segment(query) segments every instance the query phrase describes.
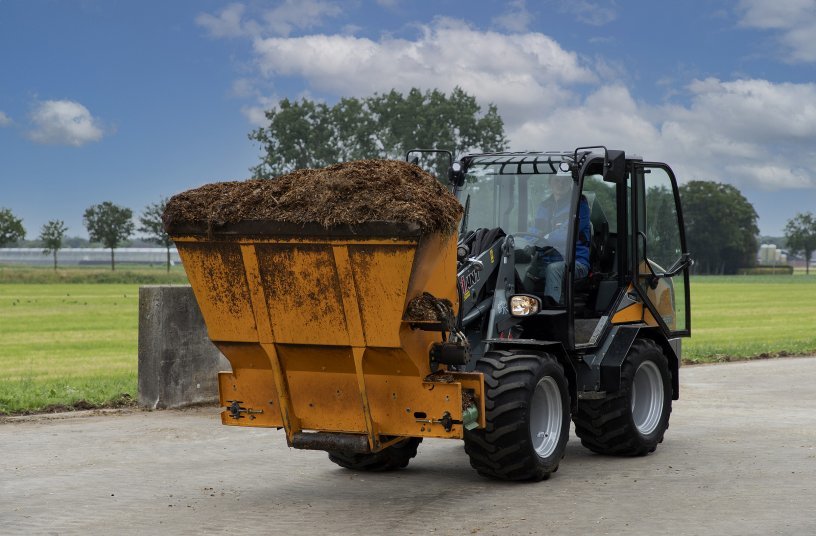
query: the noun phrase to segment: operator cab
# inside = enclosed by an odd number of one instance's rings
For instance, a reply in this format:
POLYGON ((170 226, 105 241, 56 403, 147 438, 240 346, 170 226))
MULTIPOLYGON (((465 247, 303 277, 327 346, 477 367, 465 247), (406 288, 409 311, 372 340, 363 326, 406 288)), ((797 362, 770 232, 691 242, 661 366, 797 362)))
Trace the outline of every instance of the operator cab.
MULTIPOLYGON (((605 284, 598 303, 598 291, 602 281, 611 281, 617 289, 614 261, 616 226, 615 184, 604 183, 598 175, 588 177, 585 190, 579 193, 577 181, 573 177, 571 155, 562 153, 521 154, 476 156, 467 161, 467 173, 457 194, 467 211, 462 231, 463 239, 478 229, 500 229, 513 238, 515 268, 514 283, 516 294, 529 294, 540 298, 544 307, 550 311, 551 339, 557 333, 564 333, 557 312, 567 312, 566 293, 561 282, 561 293, 545 294, 547 282, 544 267, 553 262, 569 266, 576 254, 576 244, 583 247, 583 263, 589 268, 583 277, 573 279, 576 343, 586 342, 614 293, 610 284, 605 284), (570 223, 574 222, 579 202, 589 214, 589 226, 578 230, 578 239, 570 223), (613 214, 612 222, 606 215, 607 211, 613 214)), ((477 254, 490 244, 481 243, 469 253, 477 254)), ((561 271, 566 280, 569 269, 561 271)), ((530 333, 518 335, 527 338, 530 333)))
MULTIPOLYGON (((513 271, 486 270, 489 281, 462 287, 464 317, 480 304, 489 303, 493 289, 501 301, 517 294, 537 298, 541 312, 522 323, 502 322, 501 304, 479 328, 496 338, 512 338, 558 340, 569 348, 598 346, 632 279, 632 267, 639 263, 637 280, 643 293, 654 292, 653 284, 661 278, 663 286, 679 284, 678 303, 664 304, 659 315, 668 335, 686 332, 687 276, 684 238, 677 208, 676 182, 670 170, 662 164, 645 164, 638 158, 626 159, 622 151, 580 151, 557 153, 505 153, 470 155, 461 158, 460 167, 452 176, 455 192, 465 209, 459 242, 465 249, 464 259, 477 257, 488 251, 492 262, 500 252, 512 258, 513 271), (555 293, 546 280, 553 273, 562 274, 555 293), (542 268, 554 262, 563 262, 561 271, 542 268), (665 266, 677 268, 677 277, 666 276, 665 266), (501 242, 505 251, 491 251, 501 242), (576 269, 575 262, 583 264, 587 269, 576 269)), ((463 261, 463 274, 470 273, 463 261)))

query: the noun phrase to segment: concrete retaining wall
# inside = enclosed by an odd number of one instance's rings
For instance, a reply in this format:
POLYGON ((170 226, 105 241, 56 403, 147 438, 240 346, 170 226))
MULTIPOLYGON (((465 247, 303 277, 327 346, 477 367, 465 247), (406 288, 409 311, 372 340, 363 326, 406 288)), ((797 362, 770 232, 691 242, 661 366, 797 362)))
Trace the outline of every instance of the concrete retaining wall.
POLYGON ((190 285, 169 285, 165 286, 142 286, 139 290, 138 390, 139 405, 153 409, 177 408, 202 403, 216 403, 218 399, 217 372, 223 370, 231 370, 229 362, 208 339, 205 324, 190 285))

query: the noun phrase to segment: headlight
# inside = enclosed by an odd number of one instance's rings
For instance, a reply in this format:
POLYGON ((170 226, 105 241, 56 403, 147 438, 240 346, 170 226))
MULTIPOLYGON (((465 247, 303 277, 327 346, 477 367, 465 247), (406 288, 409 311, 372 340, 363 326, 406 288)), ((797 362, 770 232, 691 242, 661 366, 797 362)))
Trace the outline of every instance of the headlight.
POLYGON ((510 311, 512 316, 528 316, 537 313, 541 308, 541 303, 540 299, 534 296, 524 295, 515 295, 510 298, 510 311))

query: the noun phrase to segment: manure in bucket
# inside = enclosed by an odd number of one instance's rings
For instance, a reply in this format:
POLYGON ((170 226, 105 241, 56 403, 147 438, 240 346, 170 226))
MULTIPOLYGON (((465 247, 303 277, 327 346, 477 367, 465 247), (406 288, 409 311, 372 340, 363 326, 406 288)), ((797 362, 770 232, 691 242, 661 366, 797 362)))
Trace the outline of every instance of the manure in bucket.
POLYGON ((414 164, 395 160, 362 160, 336 164, 320 169, 303 169, 275 178, 213 183, 177 194, 169 200, 163 218, 166 229, 182 224, 224 225, 246 221, 265 221, 304 224, 318 224, 326 228, 372 222, 393 222, 417 225, 423 235, 438 232, 449 234, 454 232, 463 210, 456 198, 433 176, 414 164))

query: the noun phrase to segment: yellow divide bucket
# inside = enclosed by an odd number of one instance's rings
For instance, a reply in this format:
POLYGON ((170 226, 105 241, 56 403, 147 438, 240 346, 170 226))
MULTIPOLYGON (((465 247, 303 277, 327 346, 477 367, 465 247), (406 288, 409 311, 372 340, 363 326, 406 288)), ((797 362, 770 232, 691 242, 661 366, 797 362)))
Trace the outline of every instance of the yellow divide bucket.
POLYGON ((220 372, 219 383, 224 425, 285 427, 289 444, 297 446, 297 437, 307 431, 358 434, 358 440, 368 439, 368 449, 376 452, 402 436, 462 438, 463 388, 478 405, 480 426, 484 426, 482 374, 475 373, 431 373, 429 355, 432 343, 441 341, 440 331, 422 331, 404 317, 408 301, 426 292, 450 300, 458 311, 455 234, 421 234, 417 225, 381 222, 331 228, 271 222, 243 222, 214 229, 181 225, 170 230, 207 325, 209 337, 230 361, 233 372, 220 372))

